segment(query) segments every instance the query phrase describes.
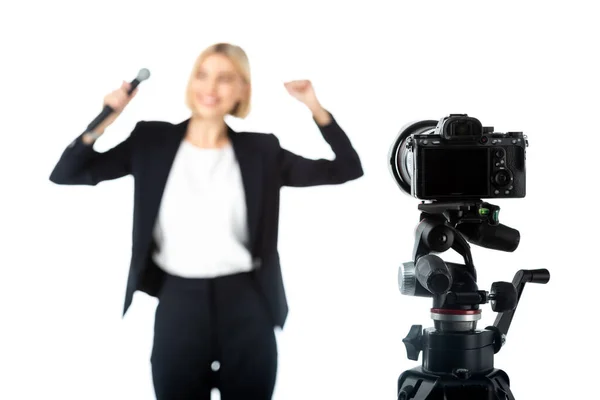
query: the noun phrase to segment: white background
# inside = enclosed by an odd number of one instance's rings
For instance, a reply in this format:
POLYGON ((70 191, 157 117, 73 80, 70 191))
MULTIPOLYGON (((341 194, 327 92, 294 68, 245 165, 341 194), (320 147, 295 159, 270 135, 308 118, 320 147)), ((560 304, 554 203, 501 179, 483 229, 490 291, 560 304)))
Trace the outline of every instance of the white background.
MULTIPOLYGON (((515 398, 591 398, 598 355, 594 325, 599 274, 596 254, 598 130, 599 63, 597 53, 600 30, 593 1, 501 1, 338 2, 180 1, 162 2, 136 1, 68 2, 27 1, 4 3, 0 15, 1 182, 0 399, 153 399, 149 360, 156 300, 138 293, 125 320, 121 315, 131 245, 132 183, 131 177, 90 187, 63 187, 51 184, 47 178, 64 149, 101 110, 102 97, 145 67, 153 73, 129 107, 95 147, 105 151, 125 138, 138 120, 181 121, 189 116, 182 100, 192 62, 203 48, 220 40, 242 45, 250 57, 254 84, 253 110, 247 120, 229 120, 234 129, 275 133, 287 149, 311 158, 333 157, 304 106, 285 93, 283 81, 310 78, 323 105, 331 111, 352 140, 364 163, 365 177, 341 186, 283 190, 279 249, 291 311, 286 328, 278 334, 280 359, 275 399, 395 399, 398 374, 421 363, 408 360, 401 340, 412 324, 433 325, 429 317, 430 300, 401 296, 397 286, 397 266, 411 258, 418 201, 400 192, 387 169, 387 152, 400 128, 409 121, 440 118, 450 113, 468 113, 500 131, 524 131, 530 140, 527 158, 528 193, 526 199, 499 201, 501 222, 521 230, 521 246, 512 254, 472 247, 481 289, 489 290, 492 281, 510 281, 519 269, 548 268, 552 275, 548 285, 527 285, 505 345, 496 358, 496 366, 508 372, 515 398)), ((495 315, 486 304, 481 328, 492 323, 495 315)))

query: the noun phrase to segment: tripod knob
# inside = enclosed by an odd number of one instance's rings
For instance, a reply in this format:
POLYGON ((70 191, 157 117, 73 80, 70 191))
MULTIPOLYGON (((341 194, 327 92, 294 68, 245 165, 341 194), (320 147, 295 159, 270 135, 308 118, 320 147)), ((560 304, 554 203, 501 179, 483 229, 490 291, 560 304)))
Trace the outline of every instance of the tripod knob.
POLYGON ((406 262, 401 265, 398 271, 398 282, 401 294, 404 295, 415 296, 417 287, 416 288, 417 280, 414 262, 406 262))
POLYGON ((491 291, 489 297, 491 301, 491 306, 493 311, 498 312, 504 312, 513 310, 517 307, 518 299, 517 290, 513 284, 509 282, 495 282, 492 284, 491 291))
POLYGON ((418 361, 419 354, 422 349, 422 325, 413 325, 410 330, 407 336, 403 339, 407 352, 407 358, 411 360, 418 361))

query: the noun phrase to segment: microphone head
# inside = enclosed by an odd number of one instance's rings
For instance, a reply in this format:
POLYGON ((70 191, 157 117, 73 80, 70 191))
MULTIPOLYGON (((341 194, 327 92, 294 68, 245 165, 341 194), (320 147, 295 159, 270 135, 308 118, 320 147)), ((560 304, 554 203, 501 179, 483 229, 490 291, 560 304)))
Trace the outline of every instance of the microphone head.
POLYGON ((150 76, 150 72, 148 69, 144 68, 142 68, 139 72, 136 79, 141 82, 149 78, 150 76))

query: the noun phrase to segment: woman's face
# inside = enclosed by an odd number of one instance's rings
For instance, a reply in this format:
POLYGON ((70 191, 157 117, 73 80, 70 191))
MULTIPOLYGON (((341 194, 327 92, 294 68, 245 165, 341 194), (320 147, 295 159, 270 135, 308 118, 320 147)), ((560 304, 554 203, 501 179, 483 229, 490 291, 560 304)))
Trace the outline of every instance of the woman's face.
POLYGON ((191 82, 192 98, 192 102, 195 112, 206 118, 221 118, 231 111, 238 102, 243 99, 245 92, 245 84, 233 64, 226 56, 219 54, 212 54, 205 59, 201 64, 191 82))

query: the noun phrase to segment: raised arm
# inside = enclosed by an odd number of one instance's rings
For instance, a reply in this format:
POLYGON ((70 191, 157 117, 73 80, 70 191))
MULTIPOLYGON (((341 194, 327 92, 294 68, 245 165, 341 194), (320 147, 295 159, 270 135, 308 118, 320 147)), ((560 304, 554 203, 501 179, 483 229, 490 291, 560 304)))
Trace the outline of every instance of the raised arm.
POLYGON ((93 142, 90 143, 85 135, 81 135, 72 142, 63 152, 52 172, 49 179, 54 183, 64 185, 96 185, 100 182, 119 178, 131 174, 131 151, 133 136, 139 129, 140 123, 138 123, 132 133, 123 141, 111 149, 105 152, 98 152, 93 149, 93 142))
POLYGON ((120 88, 108 94, 104 99, 104 104, 110 106, 114 111, 92 132, 86 132, 78 137, 64 150, 49 179, 54 183, 64 185, 95 185, 102 181, 116 179, 131 173, 131 151, 133 136, 139 130, 140 124, 139 122, 128 138, 108 151, 101 153, 94 150, 93 146, 96 139, 103 134, 105 129, 112 124, 132 98, 137 94, 136 88, 131 95, 127 94, 131 84, 124 81, 120 88))
POLYGON ((278 157, 281 176, 283 186, 302 187, 332 184, 339 184, 359 178, 364 174, 359 156, 353 147, 348 137, 331 114, 328 113, 328 123, 322 126, 315 117, 316 123, 324 138, 331 148, 335 156, 333 160, 321 159, 309 159, 293 153, 279 146, 279 153, 278 157))
POLYGON ((330 112, 323 108, 317 98, 311 82, 307 80, 299 80, 285 83, 285 87, 289 94, 307 106, 311 112, 314 120, 326 141, 330 146, 335 155, 334 160, 318 159, 310 159, 300 156, 280 147, 277 139, 279 169, 281 173, 282 185, 299 187, 332 184, 340 184, 360 177, 364 174, 359 156, 353 147, 349 139, 330 112))

